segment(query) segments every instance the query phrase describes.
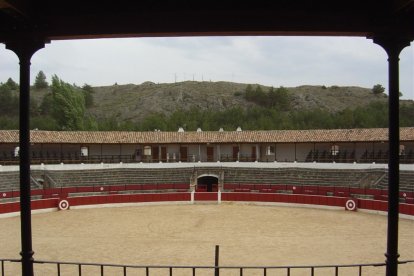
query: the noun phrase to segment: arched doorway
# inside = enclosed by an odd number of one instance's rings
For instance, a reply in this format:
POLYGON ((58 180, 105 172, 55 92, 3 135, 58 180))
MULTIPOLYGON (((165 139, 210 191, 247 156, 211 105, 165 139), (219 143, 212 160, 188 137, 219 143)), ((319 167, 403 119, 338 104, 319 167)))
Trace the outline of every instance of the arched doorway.
POLYGON ((216 175, 200 175, 197 179, 197 191, 212 192, 217 192, 218 190, 218 176, 216 175))

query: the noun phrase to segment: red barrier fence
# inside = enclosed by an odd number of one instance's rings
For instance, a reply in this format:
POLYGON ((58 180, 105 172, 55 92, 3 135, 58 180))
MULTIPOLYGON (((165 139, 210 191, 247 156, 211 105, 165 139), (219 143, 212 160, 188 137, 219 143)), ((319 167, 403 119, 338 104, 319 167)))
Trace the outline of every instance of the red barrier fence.
MULTIPOLYGON (((327 193, 331 193, 336 196, 341 196, 348 197, 352 194, 364 195, 377 196, 386 196, 389 192, 386 190, 375 189, 361 188, 343 187, 333 186, 321 186, 299 185, 277 184, 247 184, 225 183, 224 186, 224 190, 228 191, 237 192, 248 192, 253 191, 266 192, 289 191, 295 194, 329 195, 327 193)), ((401 191, 399 195, 402 198, 414 198, 414 191, 401 191)))
MULTIPOLYGON (((31 206, 32 210, 46 209, 51 208, 56 208, 58 203, 58 199, 54 198, 55 199, 49 199, 35 200, 31 201, 31 206)), ((9 202, 11 203, 6 203, 0 204, 0 214, 18 212, 20 211, 20 202, 9 202)))
POLYGON ((218 201, 218 193, 216 192, 204 192, 200 193, 195 193, 194 196, 194 200, 197 201, 218 201))
POLYGON ((74 197, 67 199, 71 207, 72 206, 88 205, 107 204, 132 203, 155 202, 181 201, 190 201, 191 197, 190 193, 158 193, 154 194, 137 194, 115 195, 102 195, 96 196, 74 197))
MULTIPOLYGON (((342 197, 349 197, 353 195, 363 195, 370 196, 376 200, 388 201, 387 190, 356 188, 329 186, 286 185, 280 184, 231 184, 225 183, 223 189, 233 192, 243 192, 278 193, 285 191, 293 194, 316 195, 342 197)), ((119 185, 114 185, 110 186, 106 185, 82 186, 76 187, 65 187, 57 188, 32 190, 30 195, 40 197, 44 199, 66 197, 70 194, 83 193, 95 193, 116 194, 125 191, 148 191, 171 192, 189 192, 189 184, 185 183, 161 183, 159 184, 141 184, 119 185)), ((414 204, 414 191, 403 191, 398 195, 408 204, 414 204)), ((0 199, 14 198, 18 198, 20 195, 19 191, 4 191, 0 193, 0 199)), ((199 188, 196 192, 205 192, 208 190, 199 188)), ((213 192, 217 192, 215 189, 213 192)))
POLYGON ((265 193, 222 193, 221 197, 222 201, 244 201, 251 202, 249 201, 264 202, 292 203, 299 204, 307 204, 318 205, 333 206, 344 207, 347 199, 348 198, 336 197, 317 196, 309 195, 285 194, 265 193))
MULTIPOLYGON (((345 207, 345 204, 348 199, 343 197, 322 196, 290 194, 258 193, 222 193, 221 197, 222 201, 244 201, 248 202, 252 201, 259 202, 276 202, 283 203, 306 204, 317 205, 345 207)), ((352 199, 356 201, 357 208, 370 210, 387 212, 388 208, 388 202, 375 200, 352 199)), ((400 214, 402 214, 414 216, 414 204, 408 204, 400 203, 400 214)))
MULTIPOLYGON (((32 210, 53 208, 57 208, 61 198, 63 198, 68 201, 69 206, 95 205, 102 204, 136 203, 153 202, 170 202, 174 201, 191 202, 191 193, 187 192, 169 193, 153 193, 131 194, 110 194, 79 197, 72 197, 66 198, 61 196, 54 199, 56 190, 51 190, 46 194, 53 198, 32 201, 32 210)), ((221 194, 221 201, 265 202, 303 204, 342 207, 345 209, 345 204, 349 198, 341 197, 303 194, 292 194, 237 192, 225 192, 221 194)), ((384 201, 360 199, 354 199, 358 209, 362 209, 387 212, 388 202, 384 201)), ((19 202, 0 203, 0 214, 19 212, 20 208, 19 202)), ((194 201, 218 201, 218 193, 194 193, 194 201)), ((400 203, 400 213, 407 215, 414 216, 414 204, 408 204, 400 203)))

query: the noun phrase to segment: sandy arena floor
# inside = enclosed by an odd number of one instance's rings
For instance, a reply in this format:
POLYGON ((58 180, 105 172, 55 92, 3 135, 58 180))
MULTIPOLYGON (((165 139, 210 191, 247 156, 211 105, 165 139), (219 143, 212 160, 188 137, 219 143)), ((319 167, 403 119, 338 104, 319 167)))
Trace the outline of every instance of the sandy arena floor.
MULTIPOLYGON (((125 264, 182 265, 214 265, 214 253, 215 245, 220 245, 220 265, 284 265, 341 264, 384 262, 386 249, 386 216, 354 212, 284 207, 229 204, 219 205, 173 205, 88 209, 71 210, 33 215, 33 246, 35 260, 52 260, 125 264)), ((19 258, 20 246, 20 217, 0 219, 0 258, 19 258)), ((399 246, 400 260, 414 259, 414 220, 400 220, 400 241, 399 246)), ((400 266, 400 275, 414 276, 414 264, 400 266)), ((51 268, 44 265, 36 265, 36 275, 52 275, 51 268)), ((20 275, 20 267, 17 265, 6 264, 6 275, 20 275)), ((77 267, 64 267, 61 275, 77 275, 77 267)), ((383 275, 384 268, 368 269, 363 275, 383 275)), ((98 269, 91 270, 84 268, 82 275, 100 275, 98 269)), ((122 275, 122 270, 107 269, 104 275, 122 275)), ((130 270, 127 275, 145 275, 145 270, 130 270)), ((286 271, 272 270, 266 275, 286 275, 286 271)), ((344 270, 340 275, 358 275, 356 270, 344 270)), ((298 270, 290 275, 310 275, 310 271, 298 270)), ((247 271, 242 275, 263 275, 263 271, 247 271)), ((321 270, 318 275, 334 275, 332 270, 321 270)), ((149 275, 168 275, 168 271, 155 271, 149 275)), ((239 271, 232 270, 219 275, 239 275, 239 271)), ((173 275, 191 275, 191 271, 178 271, 173 275)), ((213 275, 212 271, 201 271, 196 275, 213 275)))

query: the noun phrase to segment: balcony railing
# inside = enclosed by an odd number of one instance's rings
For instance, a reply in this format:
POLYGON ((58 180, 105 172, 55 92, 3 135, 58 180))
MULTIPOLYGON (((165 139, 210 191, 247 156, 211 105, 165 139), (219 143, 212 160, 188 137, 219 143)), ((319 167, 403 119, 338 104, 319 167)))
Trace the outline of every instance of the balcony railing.
MULTIPOLYGON (((321 273, 324 275, 341 276, 340 275, 354 276, 375 275, 385 275, 385 263, 354 264, 301 266, 300 265, 294 266, 185 266, 163 265, 123 265, 117 264, 95 263, 64 262, 36 260, 34 263, 35 271, 43 269, 46 265, 48 268, 48 275, 55 275, 59 276, 70 270, 72 275, 82 276, 83 274, 92 275, 113 275, 113 273, 126 276, 130 273, 135 273, 139 272, 147 276, 158 275, 167 275, 171 276, 178 275, 200 275, 200 273, 217 276, 230 274, 244 276, 253 271, 255 275, 261 275, 266 276, 276 272, 280 275, 284 275, 289 276, 298 271, 306 275, 317 276, 321 273)), ((21 261, 17 259, 0 259, 1 265, 1 272, 0 276, 8 276, 13 274, 6 274, 6 267, 12 263, 20 263, 21 261)), ((414 271, 414 260, 407 260, 405 261, 399 261, 399 266, 405 265, 411 266, 414 271)))

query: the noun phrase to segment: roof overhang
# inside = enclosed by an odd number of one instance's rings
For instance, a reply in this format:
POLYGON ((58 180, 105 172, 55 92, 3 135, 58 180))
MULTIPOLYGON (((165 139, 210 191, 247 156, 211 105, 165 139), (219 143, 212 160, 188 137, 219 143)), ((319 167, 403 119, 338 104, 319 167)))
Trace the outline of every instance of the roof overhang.
MULTIPOLYGON (((388 129, 384 128, 371 128, 369 129, 331 129, 309 130, 288 130, 234 131, 209 131, 197 132, 193 131, 183 132, 138 132, 116 131, 45 131, 37 130, 31 131, 31 135, 30 142, 36 144, 145 144, 149 145, 154 144, 218 144, 241 143, 245 144, 254 143, 328 143, 379 142, 388 142, 388 129)), ((13 144, 18 143, 19 135, 19 131, 15 130, 0 130, 0 144, 13 144)), ((400 139, 404 142, 414 142, 414 127, 402 127, 400 130, 400 139)))
POLYGON ((264 0, 248 1, 224 0, 198 1, 180 0, 172 1, 164 0, 120 1, 40 0, 35 1, 25 0, 0 0, 0 43, 25 37, 39 37, 45 40, 122 37, 181 36, 267 35, 322 36, 364 36, 369 37, 377 35, 390 34, 400 37, 414 38, 414 0, 350 0, 346 1, 310 0, 278 0, 272 1, 264 0))

